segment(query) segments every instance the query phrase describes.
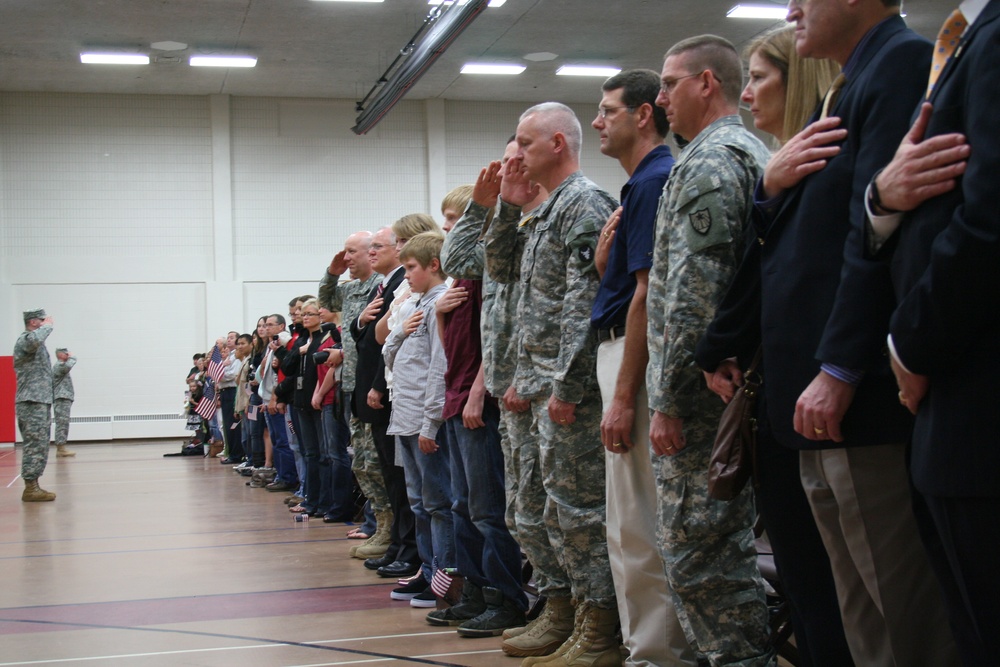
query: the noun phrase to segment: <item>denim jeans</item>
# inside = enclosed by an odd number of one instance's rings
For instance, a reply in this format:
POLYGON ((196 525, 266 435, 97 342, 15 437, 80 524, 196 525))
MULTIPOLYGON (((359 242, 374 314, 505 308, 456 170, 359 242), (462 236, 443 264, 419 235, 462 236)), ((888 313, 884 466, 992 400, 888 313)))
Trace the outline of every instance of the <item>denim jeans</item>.
POLYGON ((293 452, 289 445, 284 415, 278 414, 268 414, 266 410, 262 412, 266 417, 266 421, 272 444, 272 454, 274 465, 277 471, 277 479, 287 484, 298 485, 298 479, 293 452))
POLYGON ((330 480, 330 460, 324 456, 322 448, 323 433, 321 412, 310 408, 295 408, 298 418, 300 441, 306 468, 305 498, 304 507, 322 514, 329 510, 332 499, 330 480))
POLYGON ((464 425, 460 414, 447 420, 442 430, 447 430, 451 467, 452 492, 454 497, 453 515, 456 549, 456 565, 460 574, 477 585, 496 587, 510 600, 526 610, 527 600, 521 585, 521 550, 506 526, 506 497, 503 454, 500 443, 498 406, 486 403, 482 417, 486 427, 469 430, 464 425))
POLYGON ((418 434, 405 436, 396 435, 397 453, 402 461, 405 472, 407 496, 416 521, 416 540, 419 556, 423 562, 424 575, 429 579, 437 568, 455 567, 454 533, 452 511, 453 500, 451 490, 448 448, 443 438, 438 437, 439 451, 426 455, 419 450, 418 434))
POLYGON ((299 482, 299 488, 295 494, 305 498, 305 490, 306 476, 305 461, 299 439, 300 427, 298 423, 298 418, 294 407, 288 405, 284 416, 288 442, 294 458, 294 462, 299 482))
POLYGON ((323 406, 321 413, 323 430, 323 438, 321 446, 323 456, 330 462, 331 504, 327 514, 337 519, 348 520, 353 519, 353 488, 350 458, 347 449, 350 439, 350 431, 345 421, 337 415, 336 405, 331 404, 323 406))

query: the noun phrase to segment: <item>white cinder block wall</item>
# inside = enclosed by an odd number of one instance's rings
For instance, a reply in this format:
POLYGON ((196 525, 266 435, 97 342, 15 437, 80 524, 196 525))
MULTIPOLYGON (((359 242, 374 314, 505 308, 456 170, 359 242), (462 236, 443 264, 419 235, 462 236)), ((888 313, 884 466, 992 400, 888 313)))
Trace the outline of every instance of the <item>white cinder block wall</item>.
MULTIPOLYGON (((410 212, 429 212, 440 220, 440 199, 454 186, 473 182, 480 168, 500 154, 526 104, 404 100, 369 134, 360 138, 350 131, 355 117, 353 101, 263 98, 0 93, 0 354, 11 354, 25 308, 45 307, 56 321, 48 348, 69 347, 80 359, 73 376, 77 394, 71 440, 183 436, 183 421, 178 419, 190 357, 230 329, 250 331, 261 314, 285 311, 289 297, 313 292, 331 257, 352 231, 381 227, 410 212)), ((600 155, 595 131, 590 126, 595 105, 573 105, 584 127, 583 171, 616 196, 626 177, 617 162, 600 155)))

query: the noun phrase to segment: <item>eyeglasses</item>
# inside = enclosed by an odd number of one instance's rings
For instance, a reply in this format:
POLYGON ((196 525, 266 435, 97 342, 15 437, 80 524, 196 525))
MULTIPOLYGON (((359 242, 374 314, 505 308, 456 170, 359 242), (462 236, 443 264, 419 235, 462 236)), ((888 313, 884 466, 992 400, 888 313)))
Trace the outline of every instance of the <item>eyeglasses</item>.
POLYGON ((600 106, 598 108, 598 115, 601 119, 605 119, 608 115, 620 110, 625 109, 630 113, 634 112, 635 108, 634 106, 606 107, 600 106))
POLYGON ((370 249, 376 251, 376 252, 385 248, 389 246, 383 244, 373 243, 369 245, 370 249))
POLYGON ((665 79, 661 81, 660 91, 665 94, 671 94, 681 80, 699 76, 706 71, 709 71, 716 80, 721 84, 723 81, 710 70, 703 70, 702 71, 695 73, 675 78, 676 79, 665 79))
POLYGON ((320 313, 316 312, 302 312, 301 315, 302 317, 309 316, 314 316, 318 317, 320 313))

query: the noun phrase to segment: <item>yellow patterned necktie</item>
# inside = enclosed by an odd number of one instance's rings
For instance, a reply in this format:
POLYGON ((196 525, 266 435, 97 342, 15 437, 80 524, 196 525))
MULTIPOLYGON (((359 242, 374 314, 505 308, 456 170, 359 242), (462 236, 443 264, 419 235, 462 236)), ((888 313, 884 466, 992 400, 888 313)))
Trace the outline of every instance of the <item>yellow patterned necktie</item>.
POLYGON ((835 79, 824 97, 820 116, 820 120, 827 118, 830 110, 835 103, 840 91, 846 82, 846 78, 842 72, 835 79))
POLYGON ((941 27, 935 43, 927 91, 927 97, 929 97, 939 76, 947 61, 954 53, 962 35, 968 23, 960 9, 955 9, 941 27))

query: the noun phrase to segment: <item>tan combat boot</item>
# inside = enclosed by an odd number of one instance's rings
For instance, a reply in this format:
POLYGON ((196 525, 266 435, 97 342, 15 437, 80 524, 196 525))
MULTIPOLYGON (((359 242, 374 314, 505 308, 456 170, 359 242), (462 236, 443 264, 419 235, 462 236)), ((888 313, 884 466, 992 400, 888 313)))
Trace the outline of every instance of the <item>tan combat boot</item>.
POLYGON ((55 493, 46 491, 40 488, 37 480, 25 480, 25 488, 22 494, 22 502, 42 502, 53 501, 56 497, 55 493))
POLYGON ((576 619, 576 640, 572 645, 564 644, 553 658, 542 663, 546 667, 621 667, 623 662, 616 630, 618 619, 617 608, 606 609, 594 606, 591 602, 584 602, 577 608, 576 619))
POLYGON ((76 456, 76 452, 71 450, 66 449, 66 445, 57 445, 56 448, 57 449, 56 456, 59 457, 72 457, 76 456))
POLYGON ((360 545, 353 547, 350 551, 350 556, 356 558, 364 560, 381 557, 386 553, 391 543, 391 527, 393 519, 393 513, 389 510, 384 510, 376 513, 377 528, 375 534, 360 545))
POLYGON ((538 656, 547 656, 567 641, 574 631, 574 614, 572 600, 567 597, 551 597, 546 600, 545 606, 539 616, 522 628, 516 628, 505 631, 502 649, 506 654, 517 657, 538 656))

